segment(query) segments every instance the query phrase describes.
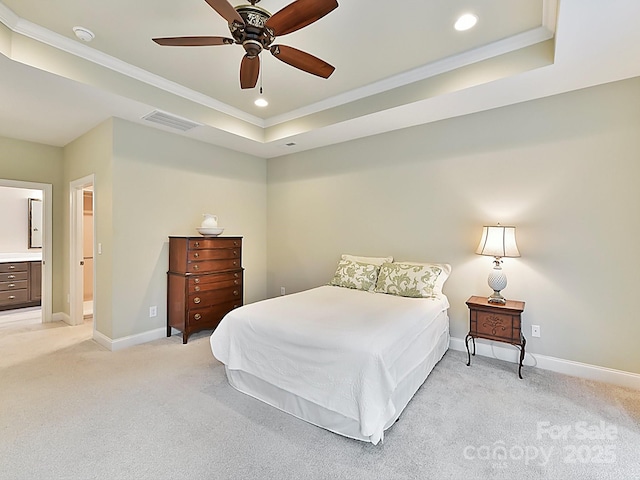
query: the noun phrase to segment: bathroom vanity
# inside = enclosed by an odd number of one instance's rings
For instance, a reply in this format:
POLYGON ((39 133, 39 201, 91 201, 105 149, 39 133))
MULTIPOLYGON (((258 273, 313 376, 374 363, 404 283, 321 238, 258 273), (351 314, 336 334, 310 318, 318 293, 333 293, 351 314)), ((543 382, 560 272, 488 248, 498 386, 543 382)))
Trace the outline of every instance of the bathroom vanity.
POLYGON ((42 271, 41 260, 32 255, 24 254, 26 255, 0 255, 0 310, 6 310, 41 305, 42 275, 42 271))

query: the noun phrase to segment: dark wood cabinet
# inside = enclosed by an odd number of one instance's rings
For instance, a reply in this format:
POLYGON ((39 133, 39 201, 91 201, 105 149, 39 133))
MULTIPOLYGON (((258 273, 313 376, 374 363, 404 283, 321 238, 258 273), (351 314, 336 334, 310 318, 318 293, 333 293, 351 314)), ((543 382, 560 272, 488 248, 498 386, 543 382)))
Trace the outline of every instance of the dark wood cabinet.
POLYGON ((41 262, 37 261, 27 261, 23 262, 10 262, 0 263, 0 310, 4 310, 36 306, 41 305, 41 284, 42 280, 41 267, 41 262))
POLYGON ((41 262, 29 262, 29 277, 30 299, 33 302, 38 302, 39 305, 41 300, 42 286, 42 266, 41 262))
POLYGON ((167 336, 171 336, 171 328, 182 331, 184 344, 192 333, 209 329, 213 330, 227 313, 243 304, 242 237, 173 237, 169 238, 169 259, 167 309, 167 336))
POLYGON ((526 340, 522 332, 521 315, 524 310, 525 303, 521 301, 507 300, 505 304, 490 303, 486 297, 473 296, 466 302, 470 313, 470 328, 465 340, 468 356, 468 367, 471 362, 471 355, 475 355, 475 338, 480 338, 512 344, 520 349, 520 357, 518 375, 522 378, 521 372, 525 351, 526 340), (471 340, 473 345, 473 353, 470 352, 469 344, 471 340))

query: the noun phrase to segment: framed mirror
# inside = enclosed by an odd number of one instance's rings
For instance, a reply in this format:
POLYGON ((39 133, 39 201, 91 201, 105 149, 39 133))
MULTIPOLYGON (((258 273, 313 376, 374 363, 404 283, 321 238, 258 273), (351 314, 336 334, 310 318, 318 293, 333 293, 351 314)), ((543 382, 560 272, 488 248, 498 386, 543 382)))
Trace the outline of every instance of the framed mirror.
POLYGON ((42 248, 42 202, 40 199, 28 198, 28 221, 29 225, 28 246, 29 249, 36 248, 42 248))

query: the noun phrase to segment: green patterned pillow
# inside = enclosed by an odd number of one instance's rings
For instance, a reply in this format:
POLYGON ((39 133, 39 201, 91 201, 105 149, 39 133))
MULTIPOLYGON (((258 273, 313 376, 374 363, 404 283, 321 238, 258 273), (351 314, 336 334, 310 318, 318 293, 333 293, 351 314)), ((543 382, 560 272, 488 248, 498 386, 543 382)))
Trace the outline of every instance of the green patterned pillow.
POLYGON ((379 271, 379 267, 372 264, 363 263, 349 260, 340 260, 333 278, 329 284, 331 285, 368 291, 374 291, 379 271))
POLYGON ((422 265, 399 263, 384 263, 380 269, 375 291, 379 293, 384 293, 407 297, 433 297, 437 296, 438 292, 434 291, 437 281, 443 270, 439 265, 422 265))

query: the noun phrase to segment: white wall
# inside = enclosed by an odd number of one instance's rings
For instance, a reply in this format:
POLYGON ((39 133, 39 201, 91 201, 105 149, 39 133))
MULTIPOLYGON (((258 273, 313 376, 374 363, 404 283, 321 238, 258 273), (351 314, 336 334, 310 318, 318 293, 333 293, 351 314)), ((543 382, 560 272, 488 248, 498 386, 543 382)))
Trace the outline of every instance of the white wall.
POLYGON ((523 318, 529 351, 569 360, 640 373, 640 353, 635 344, 640 335, 633 297, 640 288, 640 249, 636 246, 640 230, 640 114, 640 78, 557 96, 269 160, 268 167, 268 296, 277 296, 281 285, 294 292, 328 282, 340 254, 391 255, 400 260, 449 262, 454 270, 443 291, 449 296, 452 335, 463 338, 468 329, 467 297, 490 294, 486 281, 492 259, 474 255, 483 224, 515 224, 522 258, 505 260, 504 267, 510 281, 504 296, 527 302, 523 318), (531 323, 542 326, 540 339, 529 336, 531 323))
POLYGON ((28 210, 28 199, 32 198, 42 200, 42 190, 36 190, 0 186, 0 223, 1 227, 0 238, 0 253, 23 253, 28 252, 41 251, 41 249, 29 249, 28 237, 29 233, 28 210))

